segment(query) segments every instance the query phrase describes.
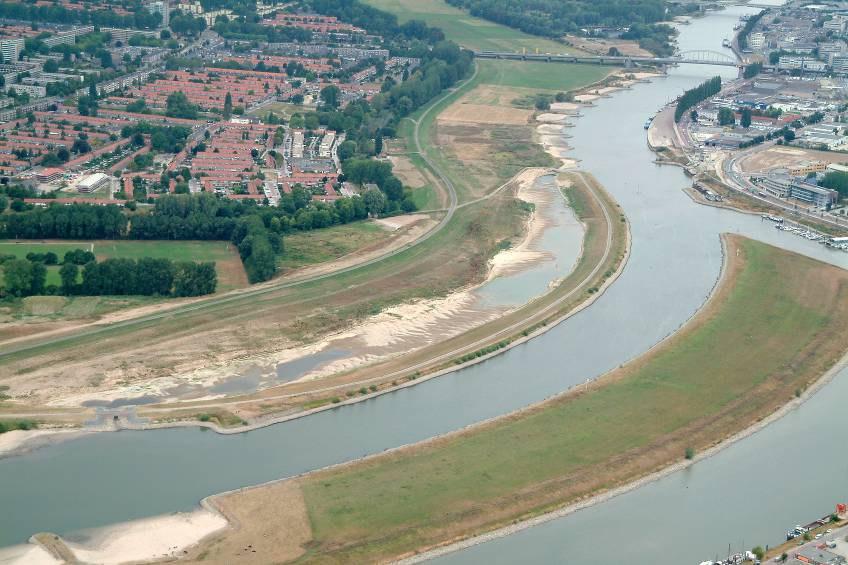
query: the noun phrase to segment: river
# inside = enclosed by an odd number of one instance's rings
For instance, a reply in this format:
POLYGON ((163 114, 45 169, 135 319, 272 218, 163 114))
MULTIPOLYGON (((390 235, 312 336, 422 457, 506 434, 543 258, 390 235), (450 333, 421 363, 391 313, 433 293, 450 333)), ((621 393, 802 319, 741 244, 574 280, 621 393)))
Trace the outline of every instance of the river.
MULTIPOLYGON (((621 277, 596 303, 540 337, 488 361, 450 375, 359 403, 243 434, 224 436, 194 428, 96 434, 0 461, 0 546, 21 543, 38 530, 64 534, 137 518, 195 508, 201 498, 214 493, 287 476, 414 442, 531 404, 609 370, 645 351, 694 315, 717 280, 722 258, 718 233, 739 233, 848 268, 848 256, 777 230, 759 218, 694 204, 680 189, 689 182, 678 168, 655 166, 645 143, 644 121, 670 98, 725 68, 694 66, 672 70, 670 76, 599 101, 569 131, 579 159, 618 199, 632 224, 633 253, 621 277)), ((572 517, 451 556, 466 562, 527 560, 545 562, 579 554, 587 564, 627 560, 641 563, 682 562, 668 553, 669 546, 680 547, 691 562, 722 551, 743 532, 762 544, 779 536, 786 526, 827 512, 848 467, 848 454, 825 449, 843 441, 829 425, 838 399, 847 397, 848 378, 838 378, 804 407, 765 431, 680 474, 572 517), (807 456, 799 430, 816 429, 816 469, 801 464, 807 456), (823 487, 805 497, 774 485, 801 484, 812 479, 823 487), (764 454, 782 460, 790 443, 794 460, 778 465, 764 454), (534 537, 548 534, 543 543, 534 537)), ((681 27, 680 44, 685 49, 717 47, 744 9, 733 8, 681 27)))

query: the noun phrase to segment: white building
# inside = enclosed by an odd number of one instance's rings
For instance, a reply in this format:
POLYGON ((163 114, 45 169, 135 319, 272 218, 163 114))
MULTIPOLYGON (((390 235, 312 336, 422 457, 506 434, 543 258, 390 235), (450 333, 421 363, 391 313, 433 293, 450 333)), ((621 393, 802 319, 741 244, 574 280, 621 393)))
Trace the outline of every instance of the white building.
POLYGON ((331 155, 332 148, 335 141, 335 132, 327 132, 323 137, 319 149, 319 157, 325 158, 329 158, 331 155))
POLYGON ((291 156, 294 158, 302 158, 304 150, 304 133, 301 131, 295 131, 293 134, 293 138, 291 156))
POLYGON ((778 65, 778 69, 783 70, 792 70, 799 69, 811 71, 821 72, 826 70, 827 64, 810 57, 797 56, 791 55, 784 55, 779 58, 778 65))
POLYGON ((766 37, 764 33, 760 32, 756 32, 749 35, 748 40, 748 44, 752 49, 757 50, 762 49, 765 44, 766 37))
POLYGON ((27 84, 12 84, 8 86, 7 91, 12 91, 17 94, 25 93, 32 97, 40 98, 46 96, 46 87, 44 86, 27 84))
POLYGON ((162 19, 161 23, 162 27, 167 27, 169 24, 169 5, 168 0, 157 0, 150 3, 147 6, 148 11, 152 13, 157 13, 161 15, 162 19))
POLYGON ((824 22, 823 26, 824 30, 833 31, 837 33, 843 33, 845 30, 845 20, 842 16, 836 15, 830 20, 824 22))
POLYGON ((111 180, 109 176, 103 173, 95 173, 82 179, 77 185, 78 192, 83 193, 91 193, 109 184, 111 180))
POLYGON ((24 48, 25 44, 24 38, 12 38, 0 40, 0 54, 4 63, 14 63, 18 62, 20 53, 24 48))

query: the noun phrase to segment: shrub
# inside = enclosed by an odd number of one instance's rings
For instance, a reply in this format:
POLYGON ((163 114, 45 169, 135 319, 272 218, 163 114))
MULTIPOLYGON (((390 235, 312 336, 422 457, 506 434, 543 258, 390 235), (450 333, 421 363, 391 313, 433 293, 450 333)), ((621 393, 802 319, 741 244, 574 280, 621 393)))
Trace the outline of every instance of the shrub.
POLYGON ((693 448, 688 446, 685 450, 685 457, 687 460, 691 460, 694 458, 695 452, 693 448))

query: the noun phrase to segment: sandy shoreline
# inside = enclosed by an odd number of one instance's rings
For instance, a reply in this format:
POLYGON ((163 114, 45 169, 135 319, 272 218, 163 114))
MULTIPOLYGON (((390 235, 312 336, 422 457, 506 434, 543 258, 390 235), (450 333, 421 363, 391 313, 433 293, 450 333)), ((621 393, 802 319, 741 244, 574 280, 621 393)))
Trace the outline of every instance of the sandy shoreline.
POLYGON ((15 430, 0 434, 0 459, 7 457, 16 456, 43 447, 80 437, 93 432, 79 429, 36 429, 32 430, 15 430))
POLYGON ((183 556, 186 549, 196 544, 209 535, 229 526, 227 520, 218 513, 205 509, 198 509, 191 512, 179 513, 136 520, 85 532, 89 539, 80 543, 62 539, 63 543, 79 561, 107 565, 115 565, 122 563, 175 558, 183 556))

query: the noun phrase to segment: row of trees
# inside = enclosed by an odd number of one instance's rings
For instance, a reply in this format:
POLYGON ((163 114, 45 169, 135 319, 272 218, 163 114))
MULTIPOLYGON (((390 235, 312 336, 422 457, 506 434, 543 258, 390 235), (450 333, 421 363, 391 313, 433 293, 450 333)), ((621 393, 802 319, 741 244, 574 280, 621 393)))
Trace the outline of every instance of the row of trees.
POLYGON ((675 121, 679 121, 686 111, 703 101, 721 91, 721 80, 720 76, 716 76, 696 87, 686 91, 679 97, 675 111, 675 121))
POLYGON ((0 261, 3 267, 3 294, 20 297, 51 294, 95 296, 108 295, 132 295, 189 297, 214 293, 217 285, 217 275, 214 263, 175 262, 166 258, 142 258, 137 260, 126 258, 110 258, 98 263, 93 258, 82 267, 73 261, 67 261, 59 268, 60 286, 46 284, 48 270, 45 262, 3 257, 0 261))
POLYGON ((558 38, 568 33, 578 32, 582 28, 599 26, 606 27, 618 27, 663 21, 665 14, 665 6, 663 0, 531 0, 527 1, 505 0, 447 0, 450 4, 468 10, 472 15, 486 19, 536 35, 558 38))
POLYGON ((743 50, 747 48, 747 42, 748 36, 753 30, 762 17, 766 14, 766 10, 762 10, 761 12, 748 18, 744 26, 737 36, 738 47, 743 50))
POLYGON ((127 4, 127 8, 133 13, 124 16, 111 10, 76 10, 68 9, 58 4, 37 5, 29 2, 1 2, 0 7, 0 19, 8 19, 66 24, 91 24, 96 26, 125 28, 154 29, 161 23, 161 15, 153 13, 147 10, 139 3, 127 4))
POLYGON ((132 295, 185 297, 198 296, 214 293, 217 285, 217 275, 214 262, 175 262, 166 258, 153 258, 147 257, 136 260, 127 258, 112 258, 99 262, 89 262, 82 268, 82 283, 76 283, 78 267, 72 263, 67 263, 61 267, 62 289, 64 294, 101 295, 132 295))

